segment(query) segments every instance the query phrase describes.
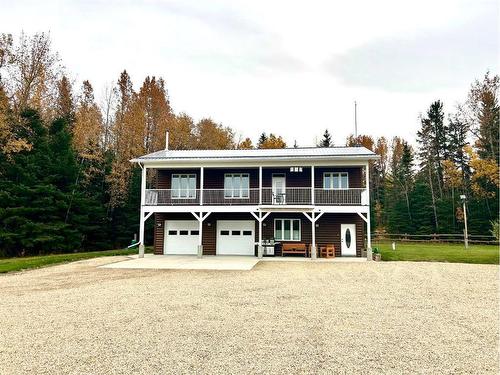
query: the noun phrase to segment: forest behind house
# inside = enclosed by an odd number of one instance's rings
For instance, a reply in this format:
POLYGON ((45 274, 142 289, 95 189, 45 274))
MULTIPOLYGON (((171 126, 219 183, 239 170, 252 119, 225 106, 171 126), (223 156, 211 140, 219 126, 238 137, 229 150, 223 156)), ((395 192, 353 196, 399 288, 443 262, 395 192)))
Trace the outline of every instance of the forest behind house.
MULTIPOLYGON (((282 148, 287 146, 282 136, 262 132, 255 146, 250 138, 238 135, 231 127, 221 124, 208 117, 195 122, 187 113, 176 113, 171 106, 165 80, 156 76, 147 76, 137 91, 126 69, 110 79, 115 83, 103 89, 98 101, 91 81, 75 82, 52 47, 48 33, 24 34, 14 40, 11 34, 0 34, 0 257, 118 248, 128 245, 139 229, 140 169, 128 161, 132 158, 165 148, 165 132, 170 131, 170 149, 225 149, 282 148)), ((498 220, 499 158, 499 76, 486 72, 485 76, 475 81, 453 113, 444 113, 442 99, 431 102, 418 119, 420 126, 414 145, 399 137, 350 136, 342 146, 362 145, 379 154, 381 159, 371 164, 372 229, 380 232, 416 234, 445 233, 462 233, 465 219, 459 195, 467 195, 467 213, 470 233, 489 235, 498 220)), ((332 127, 324 133, 316 147, 331 147, 335 127, 345 126, 332 120, 332 127)))

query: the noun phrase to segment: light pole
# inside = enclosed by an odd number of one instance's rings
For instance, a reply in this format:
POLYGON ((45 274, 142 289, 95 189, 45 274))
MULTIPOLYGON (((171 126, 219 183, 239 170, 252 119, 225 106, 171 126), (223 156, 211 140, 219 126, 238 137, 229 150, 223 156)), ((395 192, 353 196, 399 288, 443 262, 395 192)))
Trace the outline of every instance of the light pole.
POLYGON ((460 195, 460 199, 462 200, 463 204, 464 223, 465 224, 464 231, 464 238, 465 248, 468 249, 468 234, 467 221, 466 202, 466 196, 464 195, 460 195))

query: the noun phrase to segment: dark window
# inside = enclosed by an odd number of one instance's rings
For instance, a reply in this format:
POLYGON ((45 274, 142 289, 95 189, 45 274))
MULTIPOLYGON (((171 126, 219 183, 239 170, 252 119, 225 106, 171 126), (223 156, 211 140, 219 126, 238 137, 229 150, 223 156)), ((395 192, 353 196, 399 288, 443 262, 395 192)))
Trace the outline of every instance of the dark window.
POLYGON ((229 235, 229 231, 227 230, 223 230, 219 233, 222 235, 229 235))
POLYGON ((175 230, 169 230, 168 233, 168 235, 177 235, 177 231, 175 230))
POLYGON ((241 231, 237 230, 233 230, 232 233, 233 236, 239 236, 241 233, 241 231))
POLYGON ((252 231, 243 231, 243 235, 246 236, 252 235, 252 231))
POLYGON ((181 235, 188 235, 189 233, 189 231, 187 230, 180 230, 179 233, 181 235))
POLYGON ((345 237, 346 245, 349 249, 351 245, 351 233, 349 228, 347 228, 346 230, 345 237))
POLYGON ((199 235, 199 230, 192 230, 191 233, 191 235, 199 235))

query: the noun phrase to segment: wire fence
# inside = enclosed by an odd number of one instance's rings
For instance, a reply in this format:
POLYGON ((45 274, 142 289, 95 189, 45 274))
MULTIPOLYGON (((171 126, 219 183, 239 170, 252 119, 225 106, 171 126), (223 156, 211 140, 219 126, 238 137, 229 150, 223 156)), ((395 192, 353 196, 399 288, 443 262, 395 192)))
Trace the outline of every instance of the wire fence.
MULTIPOLYGON (((372 236, 372 241, 389 241, 412 242, 425 242, 448 243, 455 243, 464 242, 464 233, 448 234, 435 233, 431 234, 399 234, 380 232, 374 232, 372 236)), ((493 235, 484 235, 468 234, 468 242, 472 244, 493 244, 491 245, 499 244, 499 242, 493 235)))

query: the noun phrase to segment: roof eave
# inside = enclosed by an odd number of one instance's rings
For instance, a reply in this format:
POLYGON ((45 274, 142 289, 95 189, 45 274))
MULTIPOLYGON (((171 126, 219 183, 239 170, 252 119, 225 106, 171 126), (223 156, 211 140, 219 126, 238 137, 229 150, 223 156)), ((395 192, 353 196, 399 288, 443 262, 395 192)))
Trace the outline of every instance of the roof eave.
POLYGON ((276 156, 277 157, 269 156, 265 157, 265 158, 257 156, 253 157, 222 157, 200 158, 186 158, 182 157, 174 158, 170 157, 166 158, 153 158, 141 157, 128 160, 133 163, 147 163, 170 162, 179 164, 197 162, 201 163, 210 161, 225 162, 250 161, 279 161, 308 160, 313 161, 315 160, 322 161, 330 159, 335 160, 364 160, 368 161, 381 159, 379 155, 374 154, 372 155, 339 155, 333 156, 329 155, 325 156, 276 156))

